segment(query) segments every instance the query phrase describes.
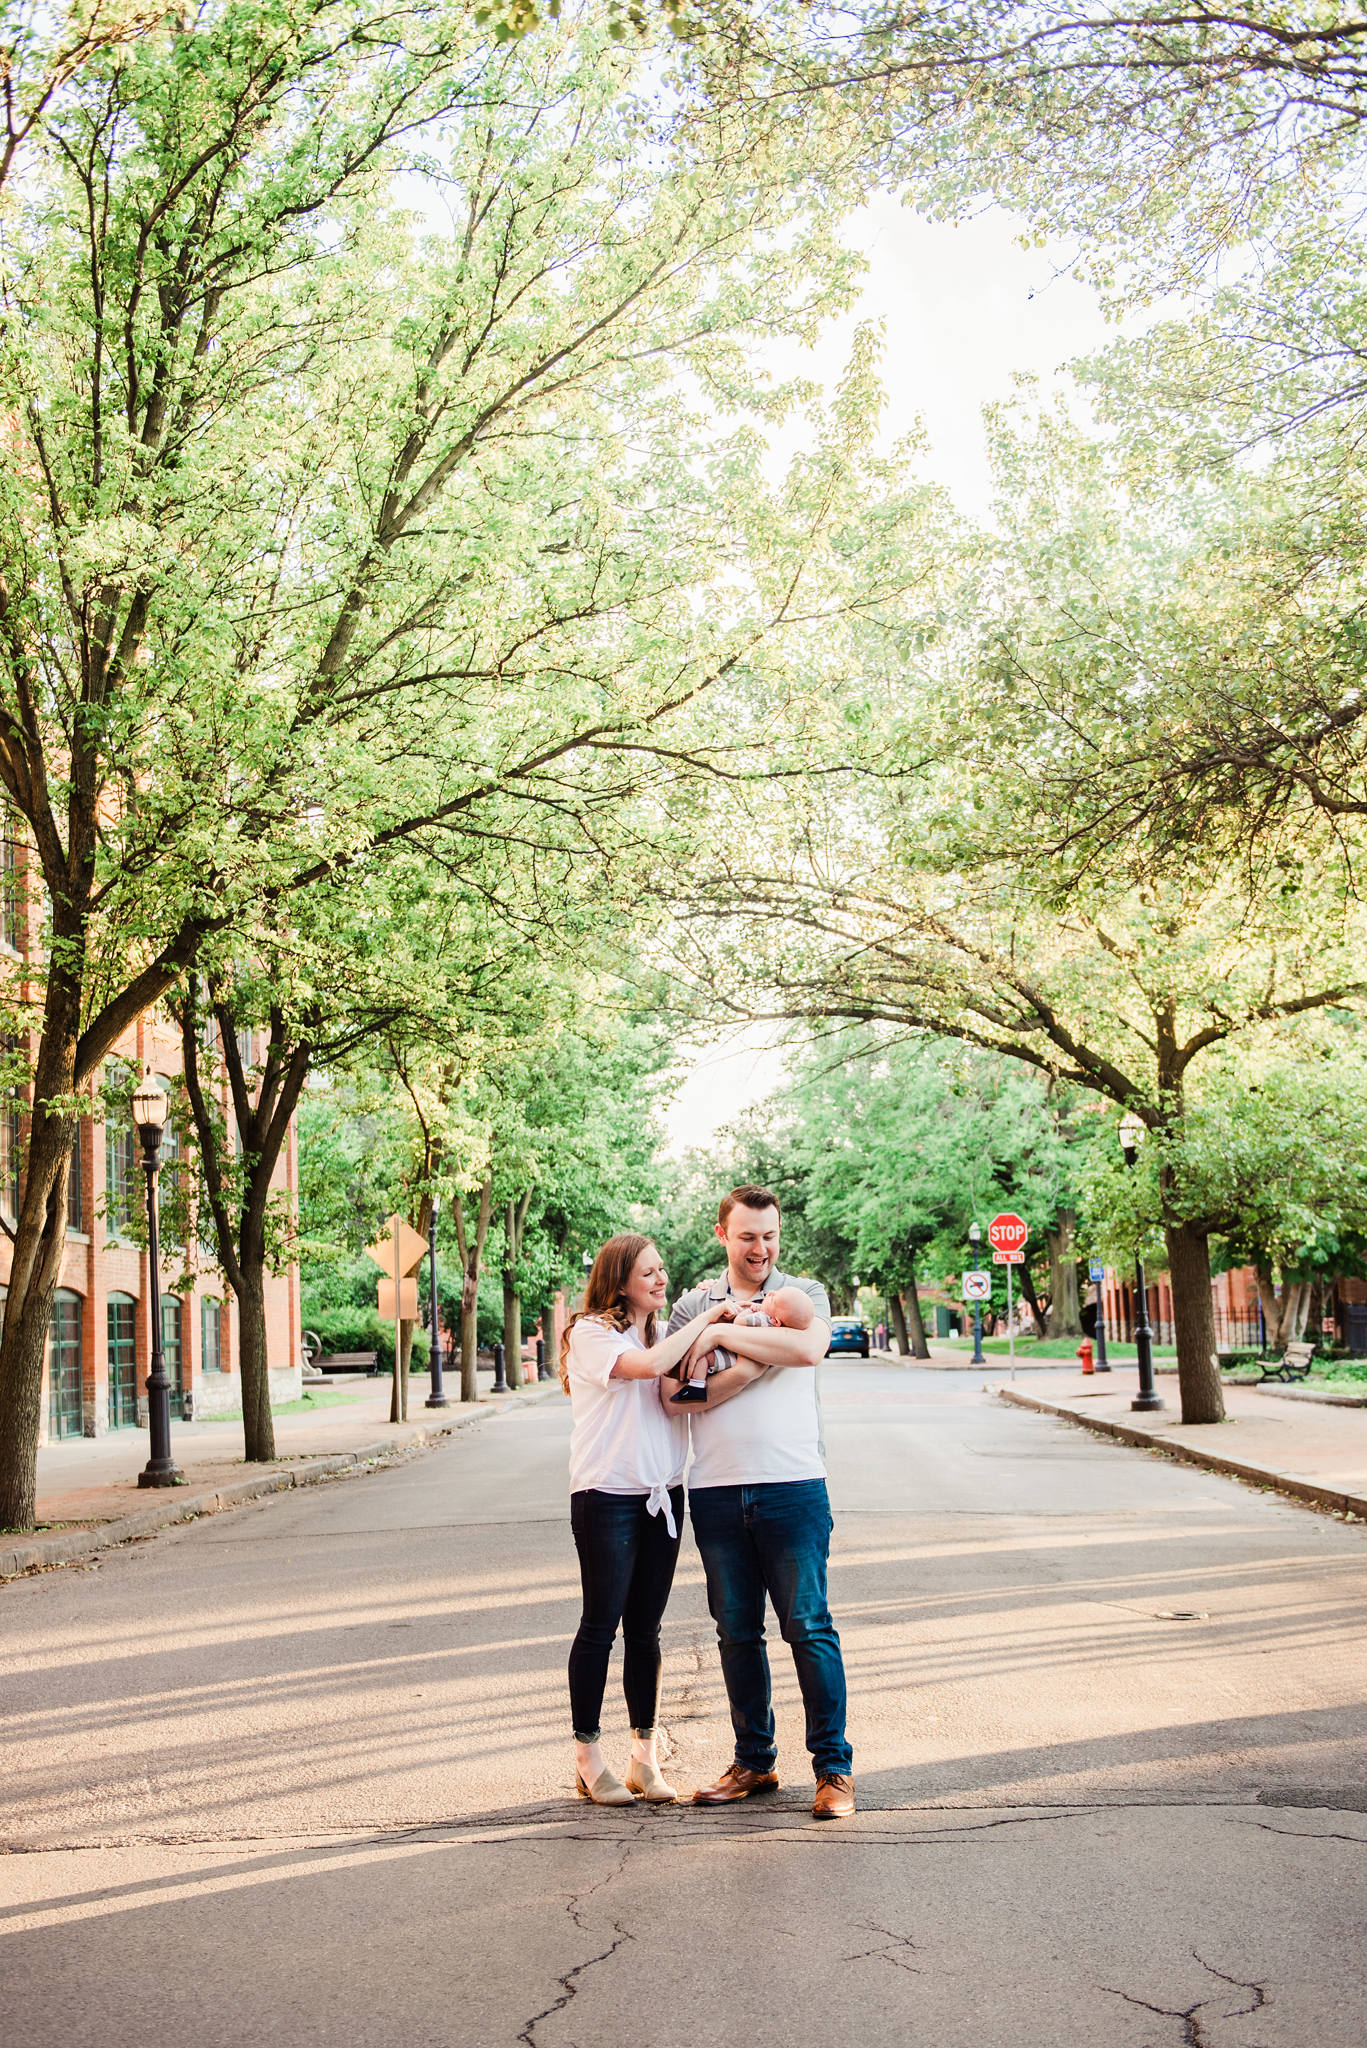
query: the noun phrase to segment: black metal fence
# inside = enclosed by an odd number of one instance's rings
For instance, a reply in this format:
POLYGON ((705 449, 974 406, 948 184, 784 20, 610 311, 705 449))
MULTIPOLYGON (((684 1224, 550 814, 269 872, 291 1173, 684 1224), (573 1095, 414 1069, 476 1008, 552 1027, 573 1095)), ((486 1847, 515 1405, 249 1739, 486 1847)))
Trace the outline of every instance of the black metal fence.
POLYGON ((1214 1306, 1217 1351, 1260 1350, 1266 1341, 1261 1311, 1256 1307, 1233 1310, 1224 1308, 1217 1302, 1214 1306))

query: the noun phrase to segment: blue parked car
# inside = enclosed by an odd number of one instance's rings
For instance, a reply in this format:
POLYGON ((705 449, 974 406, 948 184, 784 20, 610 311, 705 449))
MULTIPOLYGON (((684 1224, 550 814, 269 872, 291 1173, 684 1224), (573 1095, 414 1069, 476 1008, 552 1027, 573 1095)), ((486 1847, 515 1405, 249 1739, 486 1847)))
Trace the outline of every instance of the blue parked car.
POLYGON ((870 1354, 870 1336, 868 1327, 860 1318, 838 1317, 832 1321, 832 1332, 827 1355, 833 1356, 839 1353, 853 1353, 867 1359, 870 1354))

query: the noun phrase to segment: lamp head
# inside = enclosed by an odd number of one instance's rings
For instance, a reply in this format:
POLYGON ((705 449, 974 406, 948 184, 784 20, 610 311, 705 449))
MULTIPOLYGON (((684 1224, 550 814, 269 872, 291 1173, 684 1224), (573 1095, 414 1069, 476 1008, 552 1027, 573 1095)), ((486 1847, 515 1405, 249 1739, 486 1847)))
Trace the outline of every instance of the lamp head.
POLYGON ((981 1229, 978 1223, 975 1221, 970 1223, 968 1230, 968 1235, 969 1241, 975 1245, 980 1243, 982 1234, 981 1229))
POLYGON ((434 1190, 431 1196, 431 1207, 430 1211, 431 1217, 434 1223, 438 1218, 440 1213, 440 1195, 434 1190))
POLYGON ((166 1120, 167 1100, 164 1091, 152 1081, 150 1067, 143 1080, 133 1094, 131 1102, 133 1121, 140 1134, 154 1143, 159 1144, 166 1120))
POLYGON ((1119 1128, 1119 1141, 1127 1164, 1133 1165, 1138 1150, 1147 1136, 1147 1128, 1143 1121, 1131 1110, 1122 1118, 1119 1128))

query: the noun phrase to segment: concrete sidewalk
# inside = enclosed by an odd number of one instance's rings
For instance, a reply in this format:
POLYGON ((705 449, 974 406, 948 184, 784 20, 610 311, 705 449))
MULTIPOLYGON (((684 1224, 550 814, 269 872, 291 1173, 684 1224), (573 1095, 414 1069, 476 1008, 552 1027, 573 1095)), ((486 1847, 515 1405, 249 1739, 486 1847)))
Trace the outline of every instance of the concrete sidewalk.
POLYGON ((1164 1374, 1157 1388, 1168 1407, 1158 1412, 1134 1413, 1130 1406, 1138 1384, 1135 1369, 1128 1366, 1099 1383, 1096 1377, 1065 1371, 1048 1376, 1032 1373, 1028 1391, 1003 1379, 990 1381, 990 1389, 1016 1405, 1058 1415, 1139 1447, 1156 1448, 1192 1464, 1266 1486, 1339 1514, 1367 1518, 1367 1408, 1341 1406, 1307 1398, 1301 1389, 1272 1391, 1260 1387, 1225 1385, 1226 1421, 1217 1425, 1182 1425, 1176 1379, 1164 1374))
POLYGON ((149 1457, 149 1438, 146 1429, 123 1430, 100 1439, 73 1438, 40 1448, 37 1463, 37 1531, 0 1540, 0 1579, 57 1564, 273 1493, 319 1482, 425 1446, 453 1432, 560 1394, 558 1383, 533 1383, 518 1392, 462 1405, 457 1392, 446 1409, 425 1409, 429 1381, 415 1375, 410 1382, 408 1421, 390 1423, 391 1383, 359 1382, 354 1397, 312 1413, 275 1415, 276 1460, 270 1465, 248 1465, 243 1455, 241 1422, 172 1423, 172 1453, 186 1483, 171 1489, 139 1489, 138 1477, 149 1457))

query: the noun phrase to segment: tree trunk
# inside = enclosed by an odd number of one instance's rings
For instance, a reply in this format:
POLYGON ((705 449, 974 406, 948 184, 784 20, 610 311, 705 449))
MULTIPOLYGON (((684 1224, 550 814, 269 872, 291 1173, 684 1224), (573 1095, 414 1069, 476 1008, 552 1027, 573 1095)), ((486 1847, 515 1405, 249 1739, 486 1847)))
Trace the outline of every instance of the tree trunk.
POLYGON ((911 1355, 918 1359, 927 1360, 930 1356, 914 1272, 910 1277, 902 1296, 905 1318, 905 1326, 909 1334, 911 1355))
POLYGON ((1183 1424, 1221 1422, 1225 1414, 1219 1375, 1207 1232, 1193 1223, 1169 1224, 1165 1231, 1172 1299, 1183 1424))
POLYGON ((905 1357, 910 1355, 907 1326, 903 1305, 900 1295, 894 1291, 889 1298, 889 1308, 898 1351, 901 1356, 905 1357))
POLYGON ((463 1403, 478 1401, 477 1360, 477 1293, 481 1261, 491 1213, 492 1179, 490 1174, 481 1188, 479 1205, 473 1235, 467 1229, 464 1205, 458 1194, 453 1199, 453 1212, 463 1272, 461 1304, 461 1399, 463 1403))
POLYGON ((1280 1297, 1276 1293, 1273 1273, 1267 1265, 1257 1265, 1255 1269, 1264 1318, 1268 1348, 1280 1354, 1294 1341, 1309 1291, 1309 1284, 1283 1280, 1280 1297))
POLYGON ((33 1528, 36 1505, 36 1459, 41 1418, 42 1384, 53 1304, 64 1254, 72 1120, 52 1116, 35 1105, 73 1091, 75 1033, 71 1033, 64 1062, 51 1058, 46 1042, 39 1050, 26 1172, 11 1262, 11 1278, 0 1339, 0 1529, 20 1531, 33 1528))
POLYGON ((509 1389, 519 1390, 523 1383, 521 1351, 521 1302, 505 1269, 503 1290, 505 1375, 509 1389))
POLYGON ((76 1040, 80 1026, 80 980, 60 973, 55 962, 48 971, 43 1028, 35 1070, 27 1163, 14 1235, 0 1346, 0 1529, 31 1530, 37 1502, 37 1459, 43 1403, 43 1367, 47 1361, 47 1333, 66 1243, 66 1207, 74 1118, 53 1115, 40 1104, 76 1093, 76 1040))
POLYGON ((1038 1300, 1028 1264, 1023 1264, 1019 1270, 1021 1289, 1030 1311, 1035 1328, 1036 1339, 1043 1341, 1047 1333, 1046 1319, 1038 1300))
POLYGON ((1050 1338, 1082 1337, 1078 1292, 1076 1259, 1073 1255, 1076 1215, 1071 1211, 1060 1211, 1056 1228, 1046 1232, 1050 1260, 1051 1296, 1047 1333, 1050 1338))
POLYGON ((504 1222, 505 1228, 503 1282, 505 1373, 509 1388, 519 1391, 523 1384, 522 1359, 522 1314, 518 1274, 524 1228, 533 1190, 529 1188, 516 1200, 510 1199, 506 1204, 504 1222))
MULTIPOLYGON (((265 1263, 264 1253, 244 1256, 239 1262, 240 1285, 235 1288, 239 1315, 239 1363, 241 1379, 245 1458, 247 1462, 271 1462, 276 1456, 270 1395, 264 1286, 265 1263)), ((261 1234, 264 1240, 264 1215, 261 1234)))
POLYGON ((477 1297, 479 1262, 477 1253, 472 1249, 466 1260, 461 1306, 461 1402, 474 1402, 478 1400, 477 1359, 477 1297))
POLYGON ((312 1061, 312 1046, 306 1039, 292 1044, 282 1011, 272 1010, 266 1057, 253 1103, 233 1015, 220 989, 211 990, 210 1010, 217 1024, 242 1149, 251 1165, 235 1195, 225 1181, 219 1156, 220 1130, 204 1093, 200 1071, 200 1028, 203 1016, 197 980, 193 976, 180 1012, 185 1081, 221 1267, 238 1303, 245 1461, 270 1462, 276 1457, 270 1396, 264 1289, 268 1260, 268 1223, 272 1178, 312 1061))

